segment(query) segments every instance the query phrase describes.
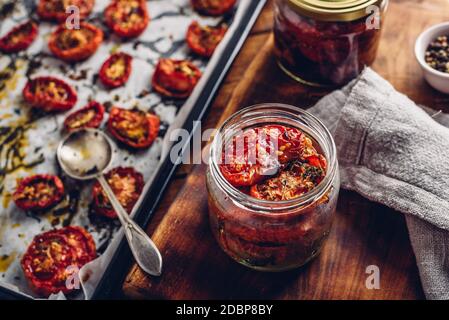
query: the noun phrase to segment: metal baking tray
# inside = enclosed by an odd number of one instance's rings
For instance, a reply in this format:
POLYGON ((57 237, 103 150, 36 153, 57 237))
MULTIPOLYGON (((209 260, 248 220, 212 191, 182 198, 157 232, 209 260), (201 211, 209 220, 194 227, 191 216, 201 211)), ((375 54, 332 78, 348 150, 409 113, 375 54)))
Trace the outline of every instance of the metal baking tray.
MULTIPOLYGON (((0 83, 0 127, 20 112, 20 108, 24 108, 19 89, 14 90, 13 86, 21 89, 29 76, 40 74, 55 74, 77 87, 80 100, 75 108, 79 108, 86 104, 86 99, 93 97, 101 102, 113 101, 114 105, 130 107, 136 104, 140 107, 144 106, 159 114, 163 121, 162 133, 155 144, 147 154, 134 155, 117 148, 118 152, 116 166, 121 165, 136 166, 145 175, 146 185, 143 193, 132 214, 135 221, 142 226, 147 225, 177 166, 178 162, 169 154, 174 143, 168 138, 174 130, 183 129, 189 133, 189 139, 183 141, 183 146, 187 146, 198 124, 202 119, 213 100, 221 83, 244 42, 266 1, 262 0, 240 0, 233 14, 224 18, 230 25, 228 32, 213 57, 208 61, 191 56, 185 45, 183 37, 188 24, 194 19, 209 23, 222 22, 215 19, 205 18, 197 15, 191 10, 188 0, 165 0, 163 1, 147 1, 152 21, 144 34, 136 40, 124 44, 110 37, 98 52, 86 62, 70 66, 53 59, 48 53, 45 39, 54 26, 46 23, 40 30, 39 39, 21 56, 0 56, 0 73, 13 62, 22 61, 16 68, 17 74, 12 81, 0 83), (184 101, 172 101, 160 98, 150 90, 149 79, 151 72, 142 72, 143 67, 150 69, 161 56, 179 58, 186 58, 194 61, 205 73, 190 98, 184 101), (119 42, 120 49, 132 55, 139 64, 133 66, 135 81, 121 91, 107 91, 96 84, 95 73, 99 61, 104 61, 112 49, 119 42), (89 82, 79 84, 79 76, 84 76, 89 82), (12 115, 5 116, 2 110, 10 110, 12 115), (26 73, 31 67, 33 74, 26 73), (86 91, 88 96, 79 93, 86 91)), ((101 258, 91 267, 95 271, 94 280, 83 287, 85 295, 80 298, 97 299, 116 298, 120 297, 120 287, 133 259, 129 249, 121 231, 117 226, 107 226, 110 234, 106 237, 104 230, 94 231, 97 245, 103 247, 101 258), (105 237, 107 241, 101 241, 101 237, 105 237)), ((60 138, 60 126, 67 113, 63 115, 54 116, 36 124, 32 141, 28 141, 27 151, 31 148, 43 157, 41 170, 57 171, 52 147, 52 138, 56 143, 60 138)), ((2 0, 0 6, 0 36, 13 25, 30 17, 35 17, 35 0, 9 1, 2 0)), ((0 299, 33 298, 28 292, 21 292, 14 283, 5 282, 0 276, 0 299)), ((23 247, 39 232, 30 228, 33 219, 46 219, 26 216, 28 223, 16 229, 26 228, 27 233, 15 231, 25 239, 23 247)), ((79 205, 79 209, 71 219, 76 224, 89 225, 88 208, 79 205)), ((97 0, 94 10, 89 20, 101 26, 101 12, 108 1, 97 0)), ((9 218, 23 213, 14 208, 7 212, 9 218)), ((38 227, 46 229, 51 228, 50 221, 44 222, 38 227)), ((0 218, 7 210, 0 206, 0 218)), ((5 233, 5 226, 12 226, 6 223, 1 227, 5 233)), ((0 247, 0 257, 6 254, 1 252, 4 247, 0 247)), ((17 261, 23 252, 17 252, 17 261)), ((21 277, 18 270, 15 277, 21 277)), ((32 161, 25 156, 24 161, 32 161)), ((8 186, 2 185, 2 196, 4 188, 8 186)), ((0 231, 0 243, 3 241, 0 231)), ((0 164, 2 155, 0 150, 0 164)))

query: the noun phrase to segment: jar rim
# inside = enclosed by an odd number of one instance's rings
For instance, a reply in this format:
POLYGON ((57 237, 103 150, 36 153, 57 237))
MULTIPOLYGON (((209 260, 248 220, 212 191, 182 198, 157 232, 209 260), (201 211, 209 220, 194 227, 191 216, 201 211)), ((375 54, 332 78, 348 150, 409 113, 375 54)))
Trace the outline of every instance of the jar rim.
MULTIPOLYGON (((209 165, 210 171, 216 181, 219 188, 233 200, 237 205, 259 211, 264 214, 268 212, 281 214, 302 207, 306 207, 314 203, 322 197, 331 187, 335 177, 338 172, 338 165, 336 148, 335 143, 331 134, 324 124, 316 117, 310 113, 300 108, 291 105, 278 103, 263 103, 250 106, 242 109, 227 119, 218 129, 218 133, 214 138, 209 153, 209 165), (221 157, 224 139, 222 139, 223 132, 237 119, 245 115, 250 116, 254 119, 254 113, 258 111, 263 115, 268 115, 267 109, 279 111, 292 116, 296 116, 298 120, 305 120, 313 126, 307 128, 315 134, 323 134, 323 141, 319 144, 322 149, 326 149, 328 153, 326 157, 328 164, 328 169, 324 178, 315 188, 301 196, 290 200, 273 201, 254 198, 244 193, 229 183, 223 175, 216 160, 218 155, 221 157), (323 147, 322 142, 327 145, 323 147)), ((317 139, 312 135, 315 140, 317 139)), ((305 133, 310 134, 310 132, 305 133)))
POLYGON ((309 0, 280 0, 282 1, 286 1, 291 8, 309 17, 324 21, 353 21, 369 16, 372 12, 367 12, 367 8, 374 5, 382 9, 387 5, 388 0, 309 0))

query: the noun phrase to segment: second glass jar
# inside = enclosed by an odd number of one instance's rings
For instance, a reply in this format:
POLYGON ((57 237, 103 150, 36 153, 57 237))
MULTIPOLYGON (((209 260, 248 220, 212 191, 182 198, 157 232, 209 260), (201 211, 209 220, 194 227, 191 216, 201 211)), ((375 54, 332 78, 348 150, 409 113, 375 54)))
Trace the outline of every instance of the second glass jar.
POLYGON ((279 66, 289 75, 300 82, 317 86, 337 86, 345 84, 360 74, 364 67, 372 64, 376 56, 382 28, 384 23, 384 14, 388 5, 388 0, 275 0, 275 19, 274 23, 275 51, 279 66))

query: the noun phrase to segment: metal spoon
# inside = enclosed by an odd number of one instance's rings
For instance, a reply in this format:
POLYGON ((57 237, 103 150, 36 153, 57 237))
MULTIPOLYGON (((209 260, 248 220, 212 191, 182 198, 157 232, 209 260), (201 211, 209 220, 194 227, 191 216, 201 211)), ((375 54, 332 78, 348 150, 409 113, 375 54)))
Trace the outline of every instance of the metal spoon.
POLYGON ((131 219, 118 200, 109 185, 104 176, 104 171, 110 164, 112 160, 113 148, 110 140, 103 132, 93 129, 83 129, 69 134, 59 145, 57 151, 57 158, 60 165, 64 172, 73 179, 80 180, 86 180, 97 179, 108 197, 121 223, 124 228, 126 237, 134 257, 141 268, 150 275, 159 276, 162 270, 162 258, 160 252, 153 242, 143 230, 131 219))

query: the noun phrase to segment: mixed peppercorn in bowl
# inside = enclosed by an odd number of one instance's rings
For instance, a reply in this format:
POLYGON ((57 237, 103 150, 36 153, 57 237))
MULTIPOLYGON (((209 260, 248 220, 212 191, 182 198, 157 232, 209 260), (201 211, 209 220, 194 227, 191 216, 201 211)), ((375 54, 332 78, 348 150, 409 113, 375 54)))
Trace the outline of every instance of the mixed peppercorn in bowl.
POLYGON ((417 39, 415 45, 415 56, 423 71, 424 76, 427 82, 435 89, 443 93, 449 94, 449 48, 448 44, 449 30, 449 22, 437 24, 424 31, 417 39))

